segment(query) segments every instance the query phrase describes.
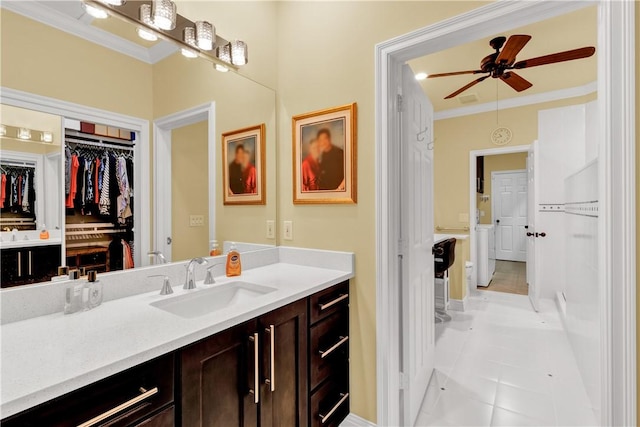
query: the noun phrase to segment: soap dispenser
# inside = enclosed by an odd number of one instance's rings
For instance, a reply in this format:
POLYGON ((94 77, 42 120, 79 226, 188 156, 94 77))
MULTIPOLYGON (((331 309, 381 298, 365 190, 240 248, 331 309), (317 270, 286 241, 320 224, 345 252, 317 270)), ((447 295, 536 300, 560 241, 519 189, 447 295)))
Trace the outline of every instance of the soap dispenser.
POLYGON ((226 276, 228 277, 241 276, 241 260, 240 253, 237 251, 235 243, 231 242, 230 249, 227 255, 226 272, 226 276))

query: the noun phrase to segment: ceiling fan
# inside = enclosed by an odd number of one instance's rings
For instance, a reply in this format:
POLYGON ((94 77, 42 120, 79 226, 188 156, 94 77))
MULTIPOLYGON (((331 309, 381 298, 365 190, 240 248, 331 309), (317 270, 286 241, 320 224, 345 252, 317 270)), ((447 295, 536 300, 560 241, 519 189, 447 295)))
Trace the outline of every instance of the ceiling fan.
POLYGON ((496 51, 482 59, 479 70, 462 71, 429 75, 428 78, 433 78, 467 74, 488 74, 473 81, 447 96, 443 99, 452 98, 490 77, 501 80, 518 92, 523 91, 531 87, 533 84, 511 70, 515 70, 562 62, 591 57, 595 52, 595 47, 585 47, 551 54, 516 62, 516 56, 531 39, 531 35, 511 35, 508 40, 503 36, 496 37, 488 43, 496 51))

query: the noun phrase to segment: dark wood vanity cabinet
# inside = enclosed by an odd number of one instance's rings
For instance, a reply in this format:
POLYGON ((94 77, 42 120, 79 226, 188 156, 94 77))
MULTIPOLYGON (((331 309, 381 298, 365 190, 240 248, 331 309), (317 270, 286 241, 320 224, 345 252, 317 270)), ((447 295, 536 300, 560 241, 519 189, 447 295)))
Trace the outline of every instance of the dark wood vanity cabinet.
POLYGON ((0 252, 2 268, 0 283, 2 288, 47 281, 57 274, 57 268, 60 264, 61 260, 61 249, 60 245, 46 245, 44 246, 39 246, 20 248, 2 249, 0 252))
POLYGON ((65 426, 223 427, 278 427, 339 426, 349 412, 349 282, 345 282, 285 306, 170 353, 28 410, 2 421, 2 427, 65 426))

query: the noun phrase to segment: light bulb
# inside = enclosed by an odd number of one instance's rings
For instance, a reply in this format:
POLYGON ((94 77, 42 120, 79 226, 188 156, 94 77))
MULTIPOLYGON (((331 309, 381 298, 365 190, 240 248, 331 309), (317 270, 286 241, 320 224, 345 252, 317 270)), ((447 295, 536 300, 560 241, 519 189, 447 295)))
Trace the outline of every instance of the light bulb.
POLYGON ((42 136, 41 138, 42 142, 51 143, 53 142, 53 133, 48 131, 44 131, 42 132, 42 136))
POLYGON ((165 30, 173 30, 176 25, 176 19, 177 11, 176 4, 170 0, 153 0, 152 5, 152 18, 155 25, 159 28, 165 30))
POLYGON ((195 26, 195 37, 197 44, 198 48, 208 51, 213 49, 215 36, 215 27, 210 23, 206 21, 196 21, 195 26))
POLYGON ((220 72, 228 72, 229 70, 230 69, 226 66, 219 64, 215 64, 215 69, 220 72))
POLYGON ((108 15, 106 11, 102 9, 88 4, 84 4, 85 9, 88 14, 93 17, 97 19, 105 19, 109 16, 108 15))
POLYGON ((193 51, 188 49, 182 48, 181 50, 181 54, 187 58, 197 58, 198 56, 198 54, 193 51))
POLYGON ((19 139, 27 140, 31 139, 31 133, 30 129, 24 128, 19 128, 18 133, 17 135, 19 139))
POLYGON ((142 28, 137 28, 137 33, 139 37, 145 40, 153 42, 158 40, 157 36, 151 32, 142 28))
POLYGON ((245 42, 239 40, 231 41, 231 62, 235 65, 239 66, 244 65, 248 62, 248 51, 247 46, 245 42))

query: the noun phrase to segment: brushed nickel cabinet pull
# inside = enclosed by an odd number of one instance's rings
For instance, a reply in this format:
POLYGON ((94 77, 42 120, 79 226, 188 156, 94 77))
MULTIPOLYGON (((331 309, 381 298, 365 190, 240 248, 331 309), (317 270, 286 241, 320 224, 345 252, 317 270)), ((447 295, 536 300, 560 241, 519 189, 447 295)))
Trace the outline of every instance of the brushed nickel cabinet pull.
POLYGON ((319 305, 320 311, 323 311, 340 302, 348 298, 349 294, 340 294, 339 297, 325 304, 320 303, 319 305))
POLYGON ((327 350, 320 350, 319 353, 321 357, 321 358, 325 358, 338 348, 343 344, 349 340, 349 336, 348 335, 346 336, 339 336, 340 340, 327 350))
POLYGON ((321 418, 321 423, 323 424, 328 421, 330 417, 334 414, 349 396, 349 395, 348 391, 347 393, 340 393, 341 398, 332 408, 326 415, 319 414, 320 420, 321 418))
POLYGON ((18 277, 21 277, 22 275, 22 252, 18 252, 17 257, 17 263, 18 277))
POLYGON ((28 254, 28 274, 31 275, 32 275, 32 251, 29 251, 28 254))
POLYGON ((269 328, 266 328, 266 332, 270 335, 270 372, 269 378, 265 378, 265 383, 270 386, 270 391, 273 392, 275 391, 275 326, 270 324, 269 328))
POLYGON ((254 345, 254 389, 251 389, 248 391, 254 395, 254 403, 257 404, 259 403, 259 389, 260 385, 259 374, 259 337, 257 332, 248 338, 254 345))
POLYGON ((78 427, 90 427, 95 425, 106 419, 111 417, 117 414, 158 393, 158 388, 156 387, 148 391, 141 387, 139 390, 142 394, 95 417, 79 425, 78 427))

